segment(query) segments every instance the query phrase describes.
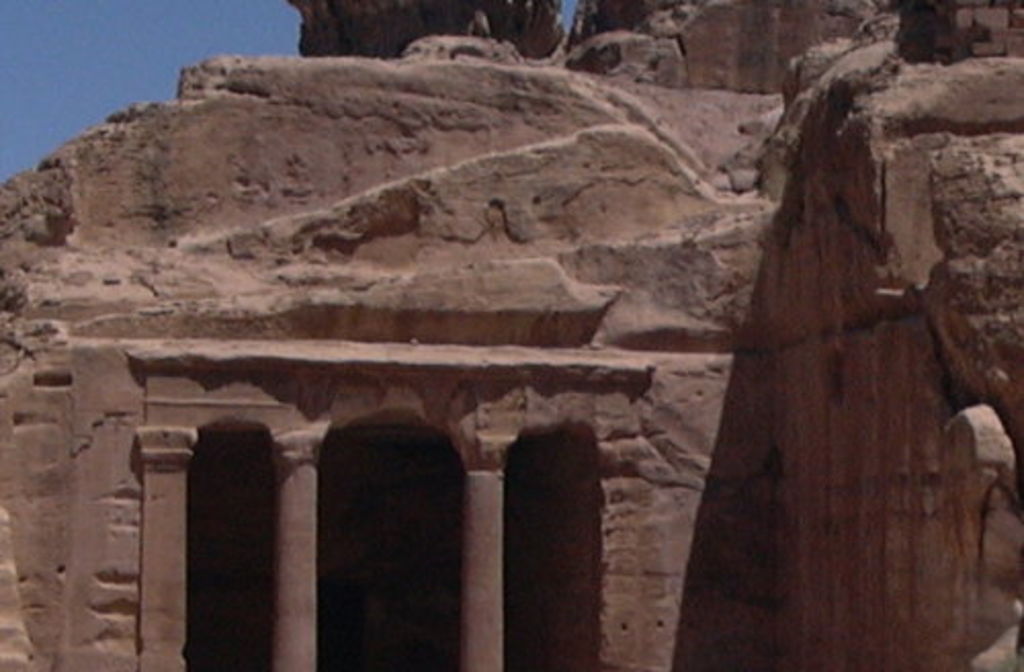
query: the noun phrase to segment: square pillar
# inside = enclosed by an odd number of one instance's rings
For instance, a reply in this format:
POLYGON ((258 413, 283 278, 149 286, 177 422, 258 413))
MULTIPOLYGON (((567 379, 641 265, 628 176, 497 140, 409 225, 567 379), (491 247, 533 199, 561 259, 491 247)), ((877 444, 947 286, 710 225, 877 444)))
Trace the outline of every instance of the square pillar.
POLYGON ((275 545, 275 572, 276 594, 273 652, 273 672, 316 672, 317 658, 317 457, 326 432, 326 427, 274 435, 274 446, 278 488, 277 534, 275 545))
POLYGON ((142 469, 142 504, 140 602, 140 672, 185 672, 185 663, 183 655, 186 637, 187 561, 187 470, 198 435, 194 428, 165 427, 144 427, 137 430, 142 469))
POLYGON ((503 646, 504 642, 503 541, 504 503, 503 474, 499 472, 473 471, 466 474, 464 497, 462 591, 461 672, 502 672, 504 663, 503 646))

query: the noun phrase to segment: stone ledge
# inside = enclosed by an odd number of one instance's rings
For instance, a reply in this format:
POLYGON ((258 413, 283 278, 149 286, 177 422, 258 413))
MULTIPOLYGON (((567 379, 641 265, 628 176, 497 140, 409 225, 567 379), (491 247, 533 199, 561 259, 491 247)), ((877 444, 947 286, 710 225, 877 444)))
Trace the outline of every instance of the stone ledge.
POLYGON ((703 369, 708 363, 728 360, 729 355, 644 353, 612 349, 601 350, 533 348, 514 346, 485 347, 394 343, 378 344, 344 341, 255 341, 104 339, 76 339, 74 348, 94 348, 101 344, 121 349, 129 359, 147 370, 249 368, 258 363, 270 366, 316 365, 329 367, 378 366, 422 369, 503 370, 557 369, 571 376, 599 370, 634 376, 647 376, 656 366, 670 364, 676 367, 703 369))

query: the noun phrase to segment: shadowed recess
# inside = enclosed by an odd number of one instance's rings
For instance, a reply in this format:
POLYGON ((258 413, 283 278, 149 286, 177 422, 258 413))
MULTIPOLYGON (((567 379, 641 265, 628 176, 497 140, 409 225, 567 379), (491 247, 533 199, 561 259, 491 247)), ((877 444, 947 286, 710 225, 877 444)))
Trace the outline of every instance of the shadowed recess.
POLYGON ((447 438, 426 428, 387 426, 349 429, 330 433, 320 454, 318 558, 318 670, 325 672, 458 672, 459 652, 462 496, 464 475, 461 461, 447 438))
POLYGON ((273 623, 273 552, 275 540, 275 482, 269 434, 263 431, 237 431, 203 430, 189 468, 188 483, 188 602, 186 658, 189 672, 224 672, 230 670, 253 672, 269 672, 273 623))
POLYGON ((569 428, 521 437, 510 449, 506 470, 505 497, 505 672, 597 672, 600 668, 601 555, 601 511, 603 500, 598 471, 598 452, 593 434, 589 429, 569 428))

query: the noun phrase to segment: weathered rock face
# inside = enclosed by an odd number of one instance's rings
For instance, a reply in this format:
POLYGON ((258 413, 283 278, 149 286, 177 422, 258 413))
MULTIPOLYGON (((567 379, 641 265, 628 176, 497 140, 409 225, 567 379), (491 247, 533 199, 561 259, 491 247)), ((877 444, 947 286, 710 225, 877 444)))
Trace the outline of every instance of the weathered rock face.
POLYGON ((308 56, 353 55, 392 57, 399 56, 411 42, 428 35, 452 35, 479 34, 515 44, 524 56, 538 58, 549 55, 563 38, 560 20, 561 4, 558 0, 460 0, 455 2, 442 0, 288 0, 302 14, 301 54, 308 56))
MULTIPOLYGON (((167 333, 200 335, 202 323, 180 314, 129 317, 155 297, 192 302, 206 314, 227 299, 236 315, 278 314, 260 302, 282 289, 281 311, 292 311, 289 293, 323 288, 325 301, 349 306, 368 319, 359 295, 371 285, 383 311, 401 316, 429 308, 434 299, 417 299, 380 273, 422 273, 425 267, 557 253, 600 241, 654 234, 705 213, 749 209, 757 205, 724 205, 700 176, 708 169, 670 128, 648 114, 643 101, 560 70, 514 69, 482 64, 414 62, 396 65, 359 61, 212 60, 183 75, 183 101, 119 114, 51 158, 40 171, 13 180, 2 193, 11 239, 4 250, 13 268, 24 253, 36 260, 17 274, 32 305, 25 313, 36 318, 75 314, 81 333, 128 334, 119 324, 147 322, 168 330, 167 320, 183 319, 190 325, 167 333), (34 223, 54 209, 75 226, 64 245, 39 256, 34 223), (284 130, 287 136, 264 134, 265 124, 284 130), (247 309, 243 295, 261 298, 247 309), (36 199, 42 185, 48 190, 45 202, 36 199), (186 269, 195 263, 204 268, 200 274, 186 269)), ((443 331, 428 337, 409 322, 412 338, 522 342, 514 330, 500 330, 495 322, 491 336, 443 331)), ((608 300, 593 306, 587 321, 595 331, 608 300)), ((590 336, 574 329, 562 333, 567 342, 586 343, 590 336)), ((497 295, 479 304, 484 313, 502 311, 497 295)), ((367 325, 358 332, 386 334, 389 329, 367 325)), ((340 321, 334 335, 345 337, 340 321)))
POLYGON ((688 669, 827 669, 838 659, 850 669, 962 670, 1017 624, 1022 543, 1018 480, 1020 360, 1016 313, 1019 303, 1018 209, 1002 205, 1016 202, 1015 136, 1020 127, 1017 61, 971 62, 947 69, 897 64, 893 45, 878 44, 840 57, 809 95, 792 170, 761 269, 752 318, 763 338, 761 351, 737 360, 726 408, 695 539, 683 610, 679 664, 688 669))
POLYGON ((851 71, 870 66, 880 59, 896 52, 895 40, 900 25, 896 15, 881 14, 866 22, 851 38, 841 38, 820 44, 793 61, 783 88, 784 111, 772 135, 767 139, 757 160, 760 168, 762 192, 774 200, 780 200, 800 146, 800 137, 810 106, 819 94, 819 88, 851 71))
POLYGON ((683 0, 672 2, 624 2, 617 0, 585 0, 578 5, 571 41, 577 44, 605 32, 617 30, 637 31, 658 38, 676 40, 685 56, 688 84, 695 87, 720 88, 752 92, 772 92, 781 90, 788 61, 815 44, 832 38, 851 35, 863 21, 875 15, 880 8, 870 0, 839 2, 816 0, 781 1, 735 0, 708 3, 683 0))

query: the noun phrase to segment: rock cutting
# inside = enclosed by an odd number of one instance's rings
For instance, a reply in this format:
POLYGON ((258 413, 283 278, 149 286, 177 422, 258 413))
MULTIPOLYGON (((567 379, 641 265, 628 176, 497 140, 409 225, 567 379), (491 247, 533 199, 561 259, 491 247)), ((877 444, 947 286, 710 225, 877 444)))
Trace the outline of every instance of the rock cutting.
POLYGON ((567 31, 555 0, 290 1, 301 24, 300 57, 219 57, 183 68, 175 100, 121 109, 0 187, 0 667, 5 672, 751 672, 1003 672, 1017 669, 1024 540, 1019 446, 1024 446, 1024 211, 1024 60, 1017 59, 1022 10, 1013 3, 725 0, 715 2, 582 0, 567 31))

